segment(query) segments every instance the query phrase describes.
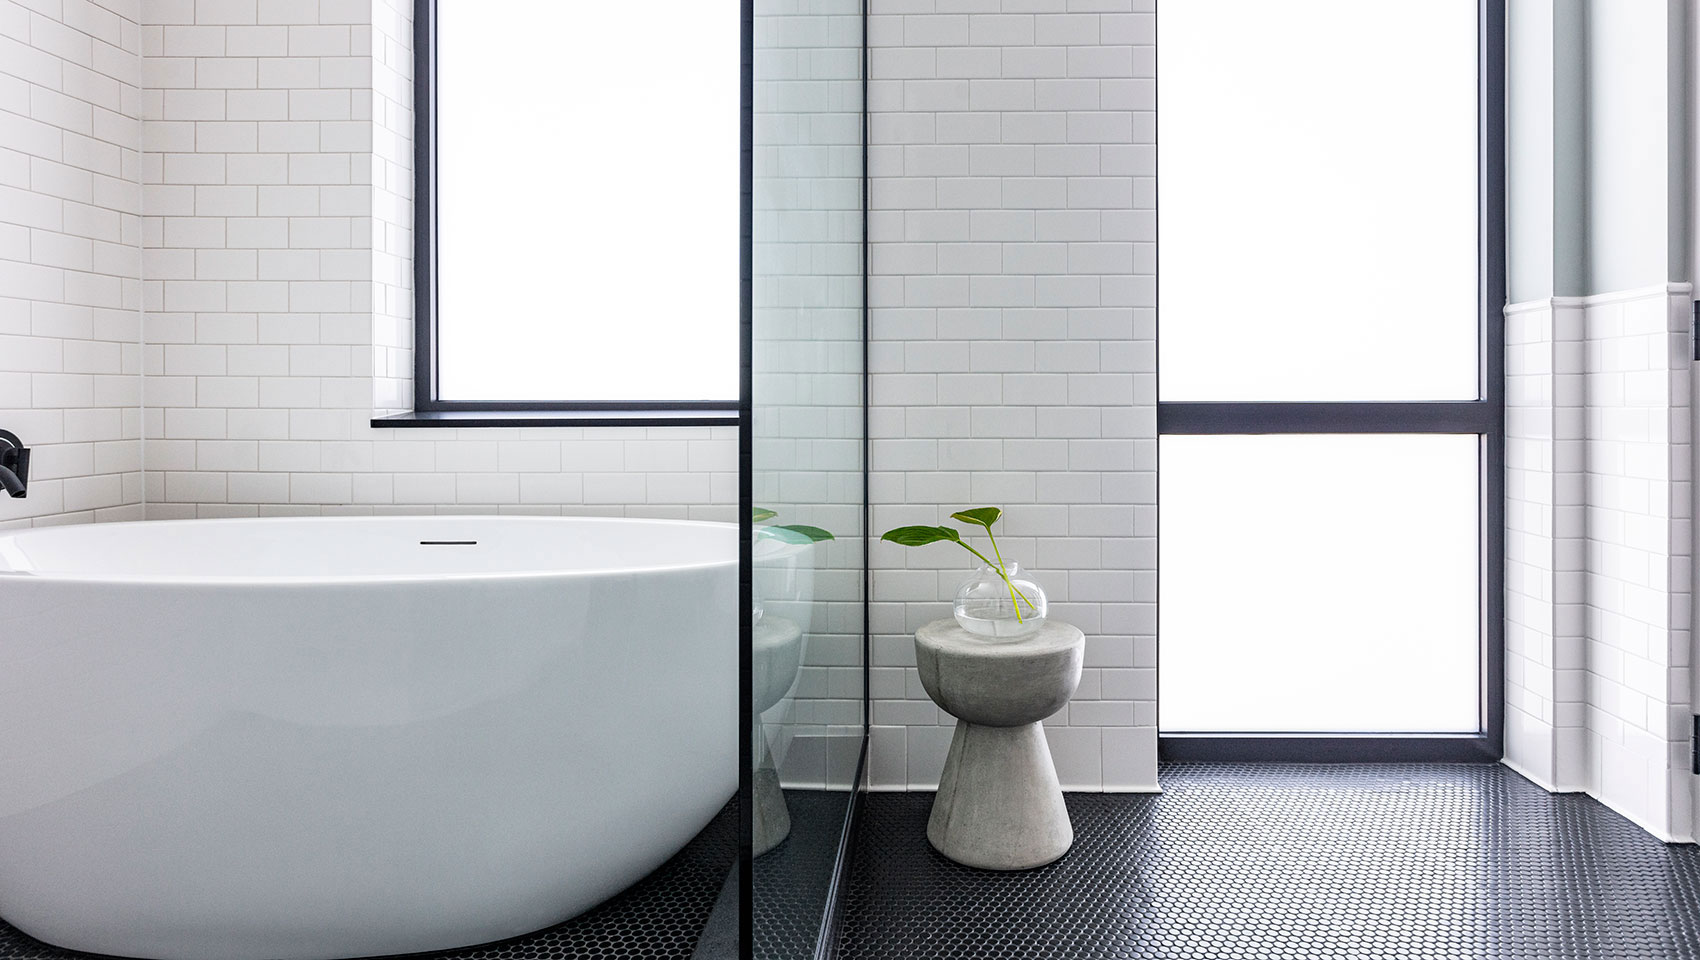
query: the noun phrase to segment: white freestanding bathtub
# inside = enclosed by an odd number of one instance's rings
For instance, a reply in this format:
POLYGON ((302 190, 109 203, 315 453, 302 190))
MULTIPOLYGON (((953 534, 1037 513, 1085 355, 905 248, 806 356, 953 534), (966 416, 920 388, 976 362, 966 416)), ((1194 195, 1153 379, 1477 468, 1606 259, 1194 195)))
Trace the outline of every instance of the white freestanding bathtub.
POLYGON ((681 848, 734 794, 738 777, 737 529, 734 525, 613 519, 426 517, 177 521, 88 525, 0 533, 0 918, 51 944, 93 953, 174 960, 286 960, 399 954, 489 942, 543 928, 581 912, 631 884, 681 848))

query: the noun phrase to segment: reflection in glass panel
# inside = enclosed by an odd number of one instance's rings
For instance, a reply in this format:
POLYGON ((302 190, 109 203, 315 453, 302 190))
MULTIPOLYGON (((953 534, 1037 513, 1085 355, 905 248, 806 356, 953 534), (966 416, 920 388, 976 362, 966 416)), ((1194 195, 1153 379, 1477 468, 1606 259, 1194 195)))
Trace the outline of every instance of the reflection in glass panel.
POLYGON ((863 740, 864 546, 861 0, 757 0, 755 21, 753 237, 753 506, 774 515, 758 522, 753 586, 760 613, 754 628, 754 878, 754 954, 758 958, 813 957, 847 817, 863 740))
POLYGON ((1187 0, 1165 5, 1158 21, 1158 99, 1161 400, 1226 401, 1432 401, 1477 398, 1477 0, 1377 3, 1360 0, 1187 0))
POLYGON ((1476 732, 1479 727, 1479 574, 1478 437, 1471 435, 1321 435, 1209 436, 1171 435, 1160 438, 1159 724, 1165 732, 1476 732))

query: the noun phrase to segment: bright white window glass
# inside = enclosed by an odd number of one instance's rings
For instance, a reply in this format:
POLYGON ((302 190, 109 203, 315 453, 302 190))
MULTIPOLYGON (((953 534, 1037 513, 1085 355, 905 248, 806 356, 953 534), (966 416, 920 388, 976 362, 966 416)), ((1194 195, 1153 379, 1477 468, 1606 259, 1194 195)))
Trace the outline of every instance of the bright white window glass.
POLYGON ((1478 437, 1471 435, 1315 435, 1215 436, 1168 435, 1160 438, 1159 725, 1165 732, 1468 733, 1478 731, 1479 625, 1478 437))
POLYGON ((439 0, 437 106, 439 399, 455 401, 663 401, 736 400, 738 393, 740 130, 740 23, 737 5, 687 0, 660 4, 537 2, 506 4, 439 0))
POLYGON ((1161 399, 1225 401, 1432 401, 1477 399, 1477 6, 1475 0, 1393 3, 1358 0, 1181 0, 1164 4, 1158 23, 1159 362, 1161 399))

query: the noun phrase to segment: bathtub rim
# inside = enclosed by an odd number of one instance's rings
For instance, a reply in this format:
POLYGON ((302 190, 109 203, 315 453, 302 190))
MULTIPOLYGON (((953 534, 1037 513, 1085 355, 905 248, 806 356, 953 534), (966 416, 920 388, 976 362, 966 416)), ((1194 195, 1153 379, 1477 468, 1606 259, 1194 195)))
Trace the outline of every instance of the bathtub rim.
POLYGON ((142 520, 0 530, 0 583, 9 579, 34 583, 103 584, 187 587, 325 586, 389 585, 419 583, 468 583, 525 582, 704 571, 739 567, 735 536, 740 526, 736 522, 631 517, 523 515, 421 514, 417 515, 380 515, 188 518, 165 520, 142 520), (448 521, 511 524, 566 521, 602 525, 684 526, 728 530, 732 536, 729 555, 725 558, 635 566, 412 574, 374 573, 339 575, 248 575, 180 574, 172 575, 53 570, 45 571, 12 569, 8 552, 9 542, 21 537, 48 535, 69 529, 93 528, 271 524, 416 523, 423 521, 448 521))

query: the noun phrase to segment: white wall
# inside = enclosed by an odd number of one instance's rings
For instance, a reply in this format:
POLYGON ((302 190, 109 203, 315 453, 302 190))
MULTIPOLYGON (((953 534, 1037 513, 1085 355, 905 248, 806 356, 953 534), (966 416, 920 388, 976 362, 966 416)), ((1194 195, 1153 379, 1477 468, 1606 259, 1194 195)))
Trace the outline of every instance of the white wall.
POLYGON ((1673 284, 1582 298, 1560 298, 1515 305, 1507 309, 1507 495, 1506 762, 1549 790, 1585 790, 1667 841, 1693 839, 1689 744, 1693 509, 1690 393, 1689 284, 1673 284))
POLYGON ((1507 308, 1507 762, 1549 788, 1587 791, 1664 839, 1693 838, 1694 781, 1687 764, 1691 709, 1692 483, 1690 221, 1689 30, 1685 3, 1664 1, 1596 2, 1555 4, 1550 21, 1530 4, 1513 3, 1508 27, 1512 104, 1552 110, 1554 134, 1548 139, 1517 132, 1538 122, 1513 115, 1509 122, 1510 177, 1553 169, 1554 191, 1547 235, 1527 224, 1544 214, 1527 183, 1508 183, 1512 291, 1526 300, 1507 308), (1544 257, 1554 265, 1552 284, 1542 287, 1537 267, 1544 257), (1587 201, 1579 217, 1566 211, 1578 196, 1587 201), (1551 67, 1539 63, 1543 44, 1553 51, 1551 67), (1543 81, 1550 105, 1540 107, 1543 81))
MULTIPOLYGON (((1153 0, 873 0, 870 8, 872 411, 874 534, 898 525, 940 523, 959 507, 995 503, 1008 511, 998 530, 1004 554, 1032 568, 1051 598, 1051 616, 1079 625, 1088 635, 1083 681, 1072 703, 1046 725, 1049 742, 1065 789, 1144 790, 1156 785, 1154 23, 1153 0)), ((872 776, 876 788, 936 786, 953 722, 926 698, 914 667, 912 630, 942 616, 973 558, 944 544, 909 551, 889 543, 873 545, 872 776)))
POLYGON ((1584 359, 1584 303, 1578 298, 1552 298, 1513 305, 1506 310, 1506 488, 1505 761, 1547 789, 1569 791, 1586 789, 1586 566, 1587 560, 1584 359))
POLYGON ((148 85, 144 139, 147 350, 148 517, 394 512, 594 513, 731 519, 736 501, 735 430, 728 428, 372 429, 372 413, 407 409, 411 402, 411 4, 398 0, 149 0, 143 37, 148 85))
POLYGON ((369 418, 411 405, 411 4, 403 0, 157 0, 99 3, 71 0, 40 6, 55 17, 6 0, 0 15, 0 278, 0 421, 35 449, 29 498, 0 500, 0 524, 116 519, 334 512, 567 512, 731 519, 736 501, 735 429, 726 428, 463 430, 373 430, 369 418))
POLYGON ((1590 793, 1665 839, 1692 840, 1689 758, 1689 673, 1692 488, 1690 473, 1690 285, 1675 284, 1588 298, 1585 304, 1584 392, 1586 396, 1586 616, 1587 784, 1590 793))
POLYGON ((1680 53, 1686 43, 1682 0, 1594 0, 1586 4, 1586 121, 1588 294, 1634 289, 1686 277, 1684 157, 1687 145, 1680 99, 1672 91, 1686 82, 1686 64, 1680 53))
POLYGON ((1553 296, 1577 296, 1586 292, 1586 77, 1585 68, 1586 19, 1583 0, 1508 0, 1506 11, 1506 162, 1507 276, 1509 301, 1517 303, 1553 296))
POLYGON ((28 498, 0 497, 0 527, 138 518, 143 494, 140 401, 139 117, 141 76, 139 6, 135 0, 67 0, 29 5, 0 0, 0 427, 15 432, 33 451, 28 498))
POLYGON ((1555 5, 1547 0, 1508 0, 1506 5, 1507 31, 1506 68, 1506 175, 1507 269, 1509 293, 1512 303, 1551 295, 1554 291, 1553 239, 1554 199, 1554 33, 1555 5))
MULTIPOLYGON (((131 518, 240 514, 436 511, 580 512, 733 518, 736 463, 731 429, 395 431, 370 428, 371 411, 406 409, 411 352, 410 5, 403 0, 149 0, 144 4, 63 0, 55 18, 0 1, 0 272, 0 416, 38 449, 31 498, 0 501, 0 524, 131 518)), ((941 521, 955 507, 992 502, 1008 508, 1004 542, 1050 590, 1054 613, 1091 636, 1081 691, 1048 728, 1062 778, 1070 788, 1148 789, 1155 783, 1154 58, 1152 0, 872 0, 871 45, 873 528, 941 521)), ((1547 34, 1534 37, 1533 101, 1553 106, 1512 144, 1552 145, 1531 191, 1514 188, 1536 244, 1512 257, 1537 302, 1512 310, 1508 699, 1513 757, 1554 786, 1587 788, 1665 836, 1685 835, 1686 775, 1677 775, 1688 708, 1689 479, 1685 288, 1667 288, 1687 250, 1686 131, 1677 131, 1680 4, 1558 5, 1547 34), (1547 297, 1585 273, 1588 300, 1547 297)), ((947 609, 966 562, 941 546, 913 552, 887 544, 874 551, 873 780, 884 788, 934 784, 951 728, 917 683, 910 632, 947 609)), ((832 663, 808 680, 830 725, 832 663)))
POLYGON ((1635 289, 1689 277, 1688 203, 1691 147, 1688 134, 1690 21, 1684 0, 1509 0, 1507 7, 1507 253, 1509 300, 1515 304, 1550 296, 1578 296, 1635 289))

